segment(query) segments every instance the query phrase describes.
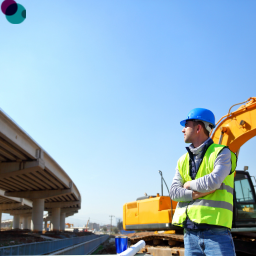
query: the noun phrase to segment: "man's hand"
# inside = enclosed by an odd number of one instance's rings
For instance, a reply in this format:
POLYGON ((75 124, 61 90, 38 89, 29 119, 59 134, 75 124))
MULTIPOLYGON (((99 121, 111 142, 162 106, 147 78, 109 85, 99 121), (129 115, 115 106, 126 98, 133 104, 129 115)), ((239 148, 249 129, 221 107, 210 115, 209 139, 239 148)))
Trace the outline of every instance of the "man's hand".
POLYGON ((190 181, 187 181, 183 186, 183 188, 188 189, 190 189, 190 181))
MULTIPOLYGON (((192 196, 193 200, 197 199, 201 197, 203 197, 210 194, 215 192, 217 190, 212 190, 214 191, 211 191, 203 193, 195 191, 192 192, 192 196)), ((190 182, 192 181, 186 181, 188 182, 184 183, 183 188, 191 190, 190 189, 190 182)))
POLYGON ((202 193, 194 191, 192 192, 192 196, 193 200, 197 199, 201 197, 203 197, 207 195, 215 192, 217 190, 213 190, 213 191, 202 193))

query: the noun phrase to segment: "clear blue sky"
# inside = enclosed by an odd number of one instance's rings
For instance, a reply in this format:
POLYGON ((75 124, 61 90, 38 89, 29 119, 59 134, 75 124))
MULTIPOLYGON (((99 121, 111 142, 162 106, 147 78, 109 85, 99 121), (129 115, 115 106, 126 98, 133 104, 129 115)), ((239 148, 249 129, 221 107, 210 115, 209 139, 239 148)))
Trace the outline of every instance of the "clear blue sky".
MULTIPOLYGON (((231 105, 244 101, 255 94, 256 66, 256 23, 255 16, 256 2, 251 0, 245 1, 226 0, 194 1, 111 0, 43 1, 18 0, 27 9, 27 18, 21 25, 9 24, 4 15, 0 13, 1 38, 0 43, 1 100, 0 107, 12 118, 61 165, 78 187, 82 196, 82 209, 67 221, 76 225, 84 225, 89 217, 94 222, 110 224, 109 214, 122 218, 122 207, 125 202, 133 201, 144 193, 155 194, 160 191, 160 177, 157 170, 162 170, 169 187, 173 177, 177 160, 185 151, 180 122, 192 108, 199 107, 211 109, 215 114, 216 120, 226 114, 231 105)), ((252 174, 256 175, 256 164, 254 160, 254 139, 241 148, 238 170, 247 164, 252 174)))

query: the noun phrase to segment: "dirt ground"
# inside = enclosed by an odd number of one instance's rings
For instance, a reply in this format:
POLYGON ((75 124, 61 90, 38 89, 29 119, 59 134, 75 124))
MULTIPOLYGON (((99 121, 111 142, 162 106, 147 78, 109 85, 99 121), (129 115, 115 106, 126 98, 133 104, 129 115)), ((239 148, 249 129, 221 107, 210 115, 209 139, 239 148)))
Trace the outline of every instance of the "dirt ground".
MULTIPOLYGON (((242 237, 236 237, 236 236, 232 239, 234 239, 235 248, 237 245, 235 240, 239 238, 242 239, 244 243, 249 242, 249 244, 243 246, 251 246, 249 247, 252 249, 248 250, 252 252, 249 254, 242 252, 236 251, 236 255, 239 256, 243 256, 256 255, 255 251, 256 245, 256 239, 252 239, 251 237, 247 237, 240 238, 242 237)), ((125 235, 132 239, 131 240, 148 235, 151 235, 155 233, 153 232, 138 232, 125 235)), ((146 247, 149 246, 153 246, 153 243, 150 241, 146 241, 146 247)), ((178 246, 183 247, 184 247, 183 241, 182 243, 178 244, 178 246)), ((164 241, 162 241, 158 246, 164 245, 164 241)), ((167 243, 165 246, 169 247, 167 243)), ((255 237, 256 238, 256 234, 255 237)))
POLYGON ((110 238, 101 245, 100 246, 94 253, 91 254, 94 255, 114 255, 112 254, 116 255, 116 250, 115 243, 110 243, 110 239, 113 238, 115 238, 115 236, 110 236, 110 238))
MULTIPOLYGON (((18 229, 16 230, 12 229, 14 230, 0 231, 0 247, 7 246, 16 245, 21 244, 38 242, 49 241, 49 239, 40 237, 40 235, 31 233, 31 231, 29 230, 22 230, 18 229)), ((91 235, 93 233, 89 232, 47 232, 42 235, 44 236, 53 238, 62 239, 74 237, 91 235)))
POLYGON ((36 237, 27 233, 30 231, 26 230, 10 230, 6 231, 1 231, 0 234, 0 247, 7 246, 22 244, 27 243, 31 243, 38 242, 47 241, 47 240, 40 237, 36 237))
POLYGON ((62 239, 74 237, 78 237, 83 236, 91 235, 94 233, 88 232, 66 232, 68 231, 62 232, 48 231, 43 234, 44 236, 48 236, 52 238, 62 239))
POLYGON ((139 232, 127 234, 125 236, 129 237, 127 238, 139 237, 149 235, 151 235, 155 233, 151 231, 152 232, 139 232))

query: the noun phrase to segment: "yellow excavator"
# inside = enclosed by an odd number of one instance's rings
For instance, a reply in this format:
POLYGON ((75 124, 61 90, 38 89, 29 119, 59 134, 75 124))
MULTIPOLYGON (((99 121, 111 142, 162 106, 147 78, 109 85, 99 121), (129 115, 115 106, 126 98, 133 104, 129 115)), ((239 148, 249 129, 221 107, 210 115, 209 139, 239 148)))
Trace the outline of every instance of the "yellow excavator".
MULTIPOLYGON (((169 196, 163 196, 163 180, 162 174, 159 170, 161 176, 162 190, 162 195, 140 197, 135 201, 124 204, 123 209, 123 228, 128 231, 130 230, 143 231, 156 231, 139 236, 140 233, 136 233, 131 240, 132 244, 142 238, 155 246, 166 240, 170 246, 178 245, 181 250, 174 251, 168 255, 183 255, 182 248, 183 237, 181 228, 172 225, 172 217, 176 209, 177 202, 171 200, 169 196), (158 231, 162 231, 160 234, 158 231)), ((256 183, 255 177, 250 176, 247 165, 243 170, 236 170, 234 185, 234 202, 232 232, 234 238, 237 253, 256 255, 256 196, 253 181, 256 183)), ((256 97, 250 97, 247 101, 233 105, 229 110, 227 115, 224 116, 217 122, 216 127, 210 135, 214 143, 221 144, 229 147, 238 157, 241 146, 256 135, 256 97), (231 112, 232 108, 237 105, 241 105, 237 110, 231 112)), ((157 253, 160 249, 149 251, 154 255, 163 255, 163 252, 157 253)))

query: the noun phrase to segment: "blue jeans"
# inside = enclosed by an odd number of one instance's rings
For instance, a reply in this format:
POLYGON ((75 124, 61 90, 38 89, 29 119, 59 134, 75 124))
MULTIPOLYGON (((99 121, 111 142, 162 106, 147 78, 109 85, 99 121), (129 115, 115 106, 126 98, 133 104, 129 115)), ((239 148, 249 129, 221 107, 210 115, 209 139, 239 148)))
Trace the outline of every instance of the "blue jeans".
POLYGON ((224 255, 225 256, 232 256, 236 255, 233 241, 231 233, 228 229, 222 228, 212 228, 214 229, 199 230, 201 231, 195 230, 190 230, 184 229, 184 236, 185 256, 220 256, 224 255))

